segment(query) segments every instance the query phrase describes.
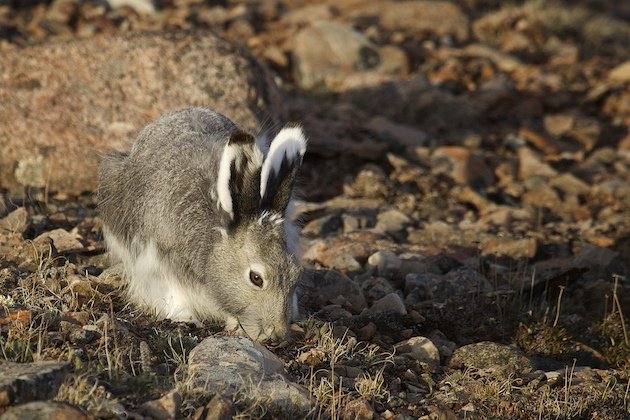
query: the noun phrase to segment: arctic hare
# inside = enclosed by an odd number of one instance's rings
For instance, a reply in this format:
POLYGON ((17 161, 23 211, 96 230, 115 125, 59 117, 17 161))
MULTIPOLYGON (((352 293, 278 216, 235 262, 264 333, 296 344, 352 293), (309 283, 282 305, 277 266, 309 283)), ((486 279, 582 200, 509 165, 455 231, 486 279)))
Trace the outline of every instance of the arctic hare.
POLYGON ((274 340, 284 337, 297 304, 295 291, 302 269, 292 249, 296 234, 286 215, 296 177, 306 149, 306 140, 301 128, 295 125, 286 126, 276 135, 268 149, 221 114, 202 108, 192 108, 166 114, 142 130, 128 153, 112 153, 100 165, 99 205, 105 239, 113 256, 122 261, 128 282, 128 296, 131 301, 163 318, 200 323, 205 320, 224 321, 227 328, 260 340, 274 340))

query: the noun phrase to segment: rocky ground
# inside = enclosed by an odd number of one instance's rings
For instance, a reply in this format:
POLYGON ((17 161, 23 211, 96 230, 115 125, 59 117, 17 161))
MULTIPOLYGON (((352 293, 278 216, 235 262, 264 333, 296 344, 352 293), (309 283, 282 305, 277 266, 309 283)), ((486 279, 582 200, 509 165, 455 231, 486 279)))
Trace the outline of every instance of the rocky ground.
MULTIPOLYGON (((415 1, 343 0, 317 3, 295 0, 206 2, 202 0, 126 1, 0 1, 0 102, 11 105, 0 123, 0 148, 6 156, 32 144, 22 138, 40 130, 39 148, 58 133, 72 137, 70 123, 91 139, 117 142, 133 133, 137 125, 109 124, 103 138, 97 124, 78 118, 60 126, 64 113, 16 129, 14 123, 66 103, 63 94, 43 92, 47 80, 71 84, 52 70, 65 64, 85 82, 93 74, 63 48, 70 39, 75 52, 107 48, 107 39, 147 30, 194 34, 136 44, 111 42, 141 63, 146 50, 215 48, 215 41, 198 36, 208 28, 238 45, 236 49, 257 58, 263 67, 239 65, 233 68, 273 80, 280 90, 255 85, 261 99, 249 108, 236 106, 248 100, 231 85, 222 102, 236 101, 233 118, 248 123, 258 114, 261 128, 273 132, 278 120, 301 120, 310 139, 297 211, 303 230, 303 264, 308 268, 299 292, 304 319, 292 325, 289 340, 265 347, 243 338, 226 337, 217 326, 198 327, 151 319, 125 303, 121 291, 124 281, 109 267, 94 197, 88 192, 93 182, 78 158, 51 169, 54 177, 76 171, 74 181, 49 185, 39 169, 47 154, 10 166, 0 196, 0 410, 4 419, 57 415, 66 418, 296 418, 599 418, 629 418, 630 343, 627 330, 630 296, 630 6, 612 0, 502 2, 491 0, 415 1)), ((153 98, 136 85, 155 76, 152 68, 141 68, 111 101, 131 102, 142 96, 133 115, 155 118, 145 107, 157 103, 159 108, 190 99, 191 105, 207 103, 225 92, 185 90, 204 78, 226 76, 201 71, 168 84, 150 84, 153 98)), ((90 97, 75 110, 94 108, 125 114, 83 82, 77 89, 90 97)), ((177 68, 181 55, 168 55, 158 73, 177 68)))

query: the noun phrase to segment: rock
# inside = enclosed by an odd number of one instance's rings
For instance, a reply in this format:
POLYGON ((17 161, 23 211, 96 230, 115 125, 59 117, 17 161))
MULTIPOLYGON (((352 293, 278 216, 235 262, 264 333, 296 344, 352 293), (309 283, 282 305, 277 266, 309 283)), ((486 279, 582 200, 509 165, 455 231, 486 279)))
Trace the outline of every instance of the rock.
POLYGON ((77 407, 64 403, 52 401, 36 401, 11 407, 6 411, 0 415, 0 419, 5 420, 45 419, 81 420, 87 420, 88 416, 83 411, 77 407))
POLYGON ((471 44, 465 47, 463 51, 466 55, 486 58, 490 60, 496 65, 498 69, 504 72, 510 72, 519 68, 522 68, 524 65, 519 59, 514 56, 495 49, 485 44, 475 43, 476 44, 471 44))
POLYGON ((321 306, 321 304, 342 296, 350 304, 351 308, 354 312, 360 312, 366 305, 366 301, 360 286, 358 284, 342 273, 330 270, 306 270, 300 288, 302 295, 305 300, 313 302, 315 306, 321 306))
POLYGON ((50 190, 74 193, 96 190, 99 159, 108 151, 126 149, 132 135, 165 111, 194 106, 208 106, 226 115, 247 130, 257 132, 263 115, 272 119, 277 117, 280 104, 275 88, 268 75, 259 65, 229 44, 208 31, 119 36, 100 36, 66 42, 51 42, 5 52, 0 63, 0 93, 3 102, 0 111, 0 180, 0 186, 18 194, 23 193, 23 186, 46 187, 50 190))
POLYGON ((287 13, 282 16, 281 21, 290 25, 294 25, 296 26, 306 24, 315 21, 328 21, 333 17, 332 13, 331 6, 326 4, 309 4, 302 7, 287 11, 287 13))
POLYGON ((362 341, 367 341, 369 340, 376 334, 377 330, 377 326, 373 322, 369 322, 364 326, 360 328, 356 331, 357 335, 357 338, 362 341))
POLYGON ((358 4, 348 11, 351 16, 377 18, 381 27, 391 31, 403 29, 415 35, 422 33, 440 36, 450 36, 461 42, 467 40, 469 35, 469 20, 456 4, 448 1, 426 1, 367 2, 364 6, 358 4))
POLYGON ((444 173, 451 177, 457 183, 475 186, 485 186, 492 185, 495 179, 493 171, 488 167, 480 156, 463 147, 451 146, 444 146, 436 149, 431 156, 431 164, 433 173, 444 173))
POLYGON ((573 115, 565 114, 552 114, 544 116, 544 126, 547 132, 557 137, 564 135, 570 131, 573 127, 575 123, 575 118, 573 115))
POLYGON ((533 364, 518 348, 491 342, 480 342, 461 347, 455 350, 449 362, 449 366, 456 369, 470 368, 477 369, 496 369, 497 372, 507 377, 512 374, 518 374, 533 370, 533 364))
POLYGON ((306 389, 288 380, 281 360, 263 346, 244 337, 224 337, 217 336, 206 338, 192 350, 189 356, 187 380, 192 390, 214 394, 219 392, 223 395, 230 397, 237 391, 247 400, 260 404, 261 402, 267 406, 271 412, 281 413, 285 416, 303 416, 311 409, 311 400, 306 389))
POLYGON ((107 3, 114 9, 122 7, 129 7, 136 11, 137 13, 142 14, 150 14, 155 12, 155 8, 153 4, 152 0, 107 0, 107 3))
POLYGON ((331 304, 323 307, 316 313, 316 317, 323 320, 333 322, 341 320, 348 319, 352 318, 352 313, 343 308, 340 304, 331 304))
POLYGON ((611 70, 608 77, 611 81, 618 82, 630 82, 630 61, 626 61, 611 70))
POLYGON ((404 75, 407 70, 407 61, 403 52, 394 47, 379 47, 372 43, 365 35, 348 25, 329 21, 315 21, 297 33, 292 44, 292 54, 294 65, 294 77, 299 87, 306 90, 319 89, 323 88, 334 91, 341 91, 351 87, 355 88, 362 84, 358 78, 367 78, 368 83, 387 79, 392 76, 404 75))
POLYGON ((178 390, 172 390, 157 400, 149 401, 143 404, 140 408, 143 413, 157 420, 164 420, 177 418, 179 416, 179 412, 182 401, 182 397, 178 390))
POLYGON ((392 186, 383 170, 379 166, 373 165, 366 165, 356 176, 352 183, 349 187, 347 193, 352 196, 370 198, 378 198, 387 197, 390 193, 392 186))
POLYGON ((325 236, 325 235, 337 232, 342 226, 342 222, 341 218, 337 215, 327 215, 322 217, 318 218, 307 223, 302 229, 301 234, 306 235, 311 235, 317 237, 325 236))
POLYGON ((361 270, 362 266, 357 260, 366 250, 367 245, 362 243, 329 243, 323 240, 315 240, 312 244, 302 256, 306 261, 315 261, 320 263, 326 267, 346 272, 356 272, 361 270))
POLYGON ((29 227, 30 219, 28 212, 24 207, 20 207, 10 213, 0 220, 0 233, 18 234, 23 235, 29 227))
POLYGON ((392 252, 386 251, 377 251, 368 258, 368 266, 376 269, 377 274, 381 276, 390 277, 395 274, 400 270, 402 263, 400 259, 397 255, 392 252))
POLYGON ((45 244, 48 239, 52 240, 53 244, 58 252, 62 253, 68 251, 75 250, 83 248, 83 244, 70 233, 63 229, 55 229, 55 230, 43 233, 34 239, 33 242, 36 244, 45 244))
POLYGON ((345 233, 353 232, 358 230, 367 229, 374 227, 376 223, 376 216, 377 214, 375 209, 366 209, 361 211, 347 212, 342 215, 343 229, 345 233))
POLYGON ((407 215, 396 209, 393 209, 378 213, 377 222, 373 230, 379 233, 387 233, 391 235, 395 235, 403 230, 407 225, 411 223, 411 219, 407 215))
POLYGON ((401 297, 396 293, 389 293, 389 294, 378 300, 374 302, 372 306, 366 311, 369 313, 376 314, 386 312, 394 312, 402 315, 406 315, 407 311, 404 303, 401 297))
POLYGON ((382 116, 376 116, 370 119, 366 127, 368 129, 386 141, 394 143, 402 147, 410 148, 427 145, 428 137, 427 133, 409 125, 399 124, 392 121, 382 116))
POLYGON ((441 331, 437 330, 433 330, 430 334, 428 338, 434 343, 438 350, 441 357, 447 358, 451 357, 452 353, 457 347, 456 343, 449 340, 441 331))
POLYGON ((70 372, 70 364, 65 362, 41 361, 43 362, 25 363, 14 363, 12 362, 0 363, 0 407, 37 400, 53 398, 56 394, 65 377, 70 372))
POLYGON ((381 277, 373 277, 361 282, 361 288, 365 297, 369 302, 373 302, 380 299, 384 297, 388 294, 395 292, 394 286, 387 280, 381 277))
POLYGON ((354 399, 344 404, 343 409, 342 418, 345 420, 369 420, 373 419, 376 414, 370 403, 362 399, 354 399))
POLYGON ((557 176, 557 171, 547 164, 541 161, 539 157, 531 150, 525 147, 521 147, 518 151, 519 164, 519 168, 518 170, 520 179, 524 180, 535 176, 549 178, 557 176))
POLYGON ((525 258, 529 259, 535 256, 537 249, 537 242, 535 238, 529 238, 515 239, 510 237, 496 236, 487 236, 482 242, 480 246, 483 255, 491 255, 508 256, 514 258, 514 259, 525 258))
POLYGON ((437 348, 432 341, 425 337, 419 336, 410 338, 395 345, 396 353, 400 355, 404 355, 419 361, 439 365, 440 361, 440 354, 437 348))
POLYGON ((209 420, 229 420, 233 418, 233 404, 231 400, 220 395, 221 394, 216 394, 206 406, 204 411, 206 416, 202 419, 209 420))

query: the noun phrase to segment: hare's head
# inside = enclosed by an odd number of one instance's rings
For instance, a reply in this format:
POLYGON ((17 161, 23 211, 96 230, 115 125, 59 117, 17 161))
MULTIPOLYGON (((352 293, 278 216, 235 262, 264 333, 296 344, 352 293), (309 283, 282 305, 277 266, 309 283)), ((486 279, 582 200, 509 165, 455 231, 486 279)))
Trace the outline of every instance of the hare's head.
POLYGON ((228 316, 228 326, 238 326, 240 332, 259 340, 272 340, 284 337, 296 305, 295 289, 303 270, 287 245, 287 231, 286 210, 292 195, 293 186, 306 148, 306 141, 300 127, 291 126, 284 129, 275 137, 265 157, 256 143, 254 137, 239 130, 232 133, 225 147, 219 167, 216 195, 223 218, 220 242, 208 266, 209 272, 213 279, 214 293, 228 316))

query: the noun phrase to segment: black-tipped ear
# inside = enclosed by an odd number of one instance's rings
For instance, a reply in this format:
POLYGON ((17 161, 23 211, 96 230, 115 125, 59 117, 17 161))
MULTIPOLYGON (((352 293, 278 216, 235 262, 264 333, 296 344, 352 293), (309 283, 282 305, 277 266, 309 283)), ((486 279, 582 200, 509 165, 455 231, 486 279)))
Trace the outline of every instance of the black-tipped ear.
POLYGON ((260 183, 261 209, 268 209, 283 214, 291 198, 294 184, 301 165, 303 156, 306 150, 306 140, 300 126, 292 125, 282 129, 273 140, 262 167, 260 183))
POLYGON ((253 136, 241 130, 237 129, 231 133, 230 137, 224 149, 219 168, 217 183, 217 193, 219 205, 229 216, 232 221, 237 222, 245 217, 253 215, 257 212, 259 204, 260 188, 260 178, 262 162, 262 155, 253 136))

